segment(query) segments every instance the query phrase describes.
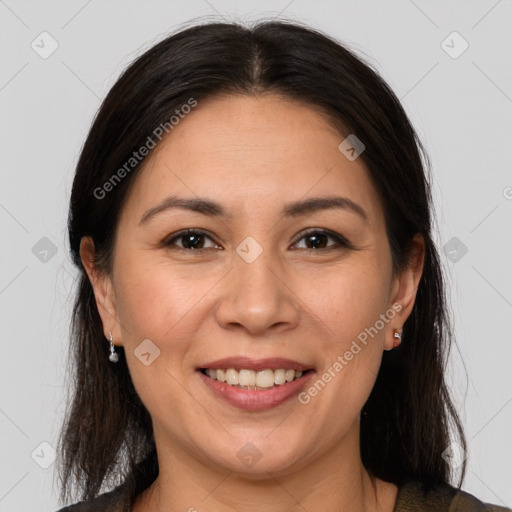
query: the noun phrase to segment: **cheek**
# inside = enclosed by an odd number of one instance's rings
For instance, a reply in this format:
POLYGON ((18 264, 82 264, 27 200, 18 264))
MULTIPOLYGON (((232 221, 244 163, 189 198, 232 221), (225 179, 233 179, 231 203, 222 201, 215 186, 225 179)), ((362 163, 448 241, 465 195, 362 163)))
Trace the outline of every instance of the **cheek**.
POLYGON ((207 273, 207 267, 193 269, 189 266, 172 264, 165 260, 139 255, 137 259, 134 251, 135 256, 123 260, 118 266, 118 276, 116 282, 117 310, 123 333, 123 342, 134 381, 141 386, 157 386, 164 382, 172 382, 172 376, 181 375, 184 367, 189 370, 190 363, 188 355, 202 323, 208 320, 208 293, 220 279, 212 272, 207 273), (137 348, 147 346, 158 356, 151 365, 152 372, 145 372, 136 356, 142 350, 137 348), (144 341, 150 339, 152 343, 140 344, 144 341))
POLYGON ((367 260, 361 259, 349 269, 335 273, 325 284, 328 291, 328 297, 322 300, 318 309, 318 314, 328 328, 327 336, 319 338, 319 351, 324 354, 324 366, 319 375, 320 380, 325 373, 326 379, 330 379, 325 404, 340 405, 356 414, 364 404, 372 389, 381 363, 384 336, 391 323, 381 320, 388 306, 388 271, 380 265, 379 259, 367 260))
POLYGON ((170 267, 169 262, 140 257, 139 259, 134 257, 120 262, 116 290, 118 297, 116 301, 118 314, 122 325, 129 337, 136 336, 158 340, 162 340, 170 331, 179 327, 179 322, 191 311, 208 289, 208 283, 200 276, 195 275, 189 268, 186 273, 170 267))
POLYGON ((310 287, 302 291, 302 297, 308 297, 305 301, 323 323, 331 344, 334 339, 337 348, 341 349, 348 343, 366 329, 374 325, 386 308, 389 300, 387 275, 383 269, 362 260, 350 265, 334 269, 327 273, 320 274, 310 281, 310 287))
POLYGON ((386 270, 379 267, 378 262, 366 261, 362 258, 355 264, 332 272, 329 278, 317 279, 314 293, 310 293, 310 308, 320 320, 316 322, 321 332, 316 338, 318 353, 323 354, 319 380, 324 375, 329 382, 321 393, 326 395, 324 404, 337 404, 345 406, 355 414, 362 407, 373 387, 381 362, 384 337, 390 323, 381 320, 381 315, 385 315, 388 304, 388 284, 386 270))
POLYGON ((325 294, 314 295, 317 301, 313 310, 320 320, 316 322, 319 329, 318 335, 315 339, 316 353, 322 354, 317 375, 309 388, 305 390, 308 396, 304 396, 304 402, 309 401, 305 407, 311 407, 316 417, 326 419, 328 429, 334 437, 348 430, 351 424, 356 420, 374 385, 381 362, 385 328, 373 330, 386 308, 385 282, 379 281, 379 274, 347 273, 325 281, 325 294))
POLYGON ((123 342, 130 374, 138 394, 144 404, 154 417, 158 417, 158 411, 163 408, 161 413, 164 418, 169 412, 166 404, 174 404, 175 409, 181 407, 181 364, 190 344, 190 330, 189 319, 191 311, 205 292, 195 279, 177 278, 167 265, 140 257, 139 261, 136 257, 119 262, 116 289, 116 297, 117 310, 123 333, 123 342), (145 362, 142 353, 150 353, 145 362))

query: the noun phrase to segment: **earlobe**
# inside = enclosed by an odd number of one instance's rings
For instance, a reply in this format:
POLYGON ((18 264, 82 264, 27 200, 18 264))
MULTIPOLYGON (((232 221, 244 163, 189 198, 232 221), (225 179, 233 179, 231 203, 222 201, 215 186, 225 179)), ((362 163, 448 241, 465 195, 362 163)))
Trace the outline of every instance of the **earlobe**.
POLYGON ((105 337, 109 340, 110 332, 112 332, 118 341, 116 345, 122 345, 118 342, 121 338, 118 326, 114 289, 110 277, 98 271, 94 262, 94 241, 89 237, 83 237, 80 246, 80 254, 82 262, 92 286, 98 311, 101 318, 105 337))
POLYGON ((392 344, 386 341, 384 346, 384 350, 388 351, 396 348, 401 344, 402 340, 402 336, 401 329, 395 329, 397 328, 393 329, 393 339, 392 344))

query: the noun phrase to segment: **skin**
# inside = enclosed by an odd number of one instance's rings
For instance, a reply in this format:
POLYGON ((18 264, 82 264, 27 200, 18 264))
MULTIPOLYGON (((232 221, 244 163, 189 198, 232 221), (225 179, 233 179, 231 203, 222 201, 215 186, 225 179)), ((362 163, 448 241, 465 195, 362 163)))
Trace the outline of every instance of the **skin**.
POLYGON ((373 387, 384 351, 393 347, 393 329, 401 330, 413 307, 423 267, 424 242, 416 236, 410 266, 398 275, 393 275, 382 205, 361 157, 350 162, 337 148, 344 138, 315 108, 269 94, 254 96, 219 97, 199 103, 155 149, 127 199, 119 221, 111 277, 95 271, 92 261, 94 246, 89 238, 82 239, 81 257, 91 281, 107 338, 111 330, 116 345, 124 345, 128 366, 137 391, 152 417, 160 471, 157 481, 139 496, 134 511, 325 511, 393 511, 397 493, 396 486, 375 478, 375 488, 361 461, 359 447, 360 412, 373 387), (199 365, 225 356, 286 357, 311 365, 320 377, 347 351, 359 333, 374 323, 396 303, 403 307, 307 405, 294 398, 270 410, 255 412, 240 410, 213 395, 194 369, 199 365), (348 210, 329 209, 294 218, 284 218, 280 211, 286 203, 310 197, 333 195, 346 196, 366 210, 368 221, 348 210), (171 194, 186 198, 203 197, 217 201, 232 214, 232 218, 216 218, 181 209, 168 210, 139 225, 142 215, 171 194), (197 238, 204 250, 186 248, 187 239, 178 238, 167 248, 162 242, 186 227, 210 232, 197 238), (248 263, 235 252, 238 245, 250 235, 264 250, 254 262, 248 263), (303 233, 311 227, 344 235, 355 248, 342 247, 331 237, 320 238, 320 248, 303 233), (151 339, 161 354, 147 367, 133 353, 144 339, 151 339), (259 462, 248 468, 236 454, 249 441, 262 453, 259 462))

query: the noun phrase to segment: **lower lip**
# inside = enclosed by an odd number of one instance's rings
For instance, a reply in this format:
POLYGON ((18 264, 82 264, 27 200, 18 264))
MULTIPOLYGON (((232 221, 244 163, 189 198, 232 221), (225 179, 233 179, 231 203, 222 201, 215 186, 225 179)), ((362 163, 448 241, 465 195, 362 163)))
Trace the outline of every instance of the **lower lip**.
POLYGON ((199 376, 203 381, 215 394, 234 406, 243 409, 253 411, 257 411, 269 409, 277 406, 283 403, 299 393, 315 372, 311 370, 303 374, 299 379, 280 385, 275 386, 267 390, 249 390, 236 387, 220 382, 209 377, 198 370, 199 376))

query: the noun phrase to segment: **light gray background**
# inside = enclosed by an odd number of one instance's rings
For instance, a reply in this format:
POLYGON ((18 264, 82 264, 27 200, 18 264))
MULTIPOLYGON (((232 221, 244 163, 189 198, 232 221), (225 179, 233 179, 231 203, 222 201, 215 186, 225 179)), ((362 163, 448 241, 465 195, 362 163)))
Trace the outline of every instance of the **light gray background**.
MULTIPOLYGON (((75 272, 69 260, 65 226, 70 188, 78 155, 95 112, 119 73, 133 58, 182 23, 198 16, 243 20, 279 16, 303 21, 340 39, 367 55, 399 96, 432 157, 439 232, 438 243, 442 247, 455 236, 459 241, 450 259, 444 254, 458 342, 452 353, 449 376, 470 444, 468 475, 463 488, 488 502, 512 506, 512 441, 510 435, 512 419, 512 272, 512 175, 511 171, 512 99, 512 0, 454 1, 399 0, 389 1, 244 1, 226 0, 148 1, 45 1, 0 0, 0 125, 1 161, 0 216, 2 240, 0 255, 0 307, 3 336, 0 384, 0 511, 54 511, 58 506, 51 446, 55 443, 64 412, 65 367, 71 297, 75 272), (441 43, 455 30, 470 44, 466 51, 454 59, 443 48, 441 43), (38 36, 45 30, 58 42, 58 49, 45 60, 31 48, 32 41, 48 50, 51 42, 38 36), (54 243, 56 254, 42 252, 54 243), (470 377, 466 383, 463 360, 470 377), (469 250, 463 255, 460 242, 469 250)), ((461 51, 463 42, 452 35, 443 46, 453 54, 461 51)))

